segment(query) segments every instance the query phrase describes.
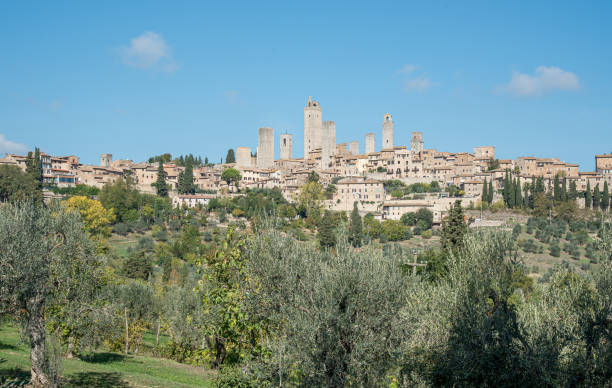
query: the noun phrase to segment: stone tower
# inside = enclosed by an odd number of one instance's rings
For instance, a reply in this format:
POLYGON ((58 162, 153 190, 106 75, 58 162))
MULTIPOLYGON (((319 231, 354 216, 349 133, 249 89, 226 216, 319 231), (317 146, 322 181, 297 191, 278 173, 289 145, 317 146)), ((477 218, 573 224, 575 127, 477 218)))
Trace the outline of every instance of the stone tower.
POLYGON ((374 153, 375 151, 375 134, 373 133, 366 133, 365 138, 365 154, 374 153))
POLYGON ((322 111, 319 102, 312 100, 310 96, 304 109, 304 159, 308 159, 310 151, 322 147, 321 138, 322 140, 322 111))
POLYGON ((382 128, 382 144, 381 149, 394 149, 394 124, 391 116, 388 112, 384 117, 382 128))
POLYGON ((321 163, 321 169, 328 169, 331 162, 331 157, 336 154, 336 129, 334 121, 326 121, 322 123, 322 140, 321 163))
POLYGON ((110 167, 110 166, 112 162, 113 158, 112 154, 101 154, 100 159, 100 166, 105 167, 110 167))
POLYGON ((422 132, 414 131, 416 132, 412 132, 411 146, 410 150, 414 153, 419 153, 423 151, 423 143, 422 132))
POLYGON ((349 143, 349 152, 353 155, 359 155, 359 142, 357 141, 352 141, 350 142, 349 143))
POLYGON ((238 167, 250 167, 252 166, 251 161, 251 151, 249 147, 237 147, 236 150, 236 163, 238 167))
POLYGON ((292 135, 288 134, 281 134, 280 137, 280 159, 292 159, 292 135))
POLYGON ((274 163, 274 132, 273 128, 267 127, 259 128, 258 144, 257 153, 257 168, 269 168, 273 167, 274 163))

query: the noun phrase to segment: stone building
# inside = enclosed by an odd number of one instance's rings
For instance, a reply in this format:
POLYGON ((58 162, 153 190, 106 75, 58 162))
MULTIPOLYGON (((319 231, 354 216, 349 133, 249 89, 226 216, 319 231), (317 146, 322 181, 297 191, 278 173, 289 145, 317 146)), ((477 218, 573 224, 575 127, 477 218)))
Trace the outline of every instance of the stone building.
POLYGON ((274 165, 274 132, 273 128, 267 127, 260 127, 259 130, 258 142, 257 157, 257 168, 272 168, 274 165))
POLYGON ((350 154, 355 155, 359 155, 359 145, 358 141, 353 141, 349 142, 349 150, 350 154))
POLYGON ((477 146, 479 147, 474 147, 474 157, 477 159, 488 159, 495 158, 495 147, 493 146, 477 146))
POLYGON ((310 96, 304 109, 304 159, 308 159, 311 151, 322 147, 321 141, 322 135, 322 110, 320 105, 317 101, 313 101, 310 96))
POLYGON ((382 128, 382 144, 381 149, 393 149, 394 145, 394 125, 391 114, 387 113, 384 117, 382 128))
POLYGON ((365 138, 365 154, 373 153, 376 152, 375 147, 375 134, 373 133, 366 133, 365 138))
POLYGON ((322 125, 322 139, 321 162, 321 169, 328 169, 331 164, 331 158, 335 155, 336 151, 336 129, 334 121, 324 121, 322 125))
POLYGON ((289 160, 287 159, 292 159, 292 135, 290 134, 281 134, 280 137, 280 159, 289 160))
POLYGON ((236 150, 236 165, 239 167, 250 167, 252 166, 251 149, 248 147, 237 147, 236 150))
POLYGON ((100 159, 100 166, 105 167, 110 167, 113 160, 113 155, 111 154, 105 153, 107 154, 101 154, 100 159))
POLYGON ((423 150, 423 141, 422 132, 421 132, 416 131, 412 132, 411 144, 410 146, 411 152, 416 153, 421 153, 423 150))

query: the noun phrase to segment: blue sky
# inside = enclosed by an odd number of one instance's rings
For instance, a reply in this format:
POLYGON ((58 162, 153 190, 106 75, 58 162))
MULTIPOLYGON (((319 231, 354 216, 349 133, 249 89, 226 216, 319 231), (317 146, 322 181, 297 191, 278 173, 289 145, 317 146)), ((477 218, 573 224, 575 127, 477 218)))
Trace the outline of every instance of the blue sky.
POLYGON ((612 1, 535 1, 494 2, 490 1, 352 2, 314 1, 208 2, 64 1, 0 1, 0 152, 20 152, 35 145, 52 154, 77 154, 84 163, 98 162, 99 153, 113 153, 115 157, 140 161, 165 151, 174 154, 194 153, 218 162, 230 147, 245 146, 256 147, 258 126, 270 126, 275 129, 277 154, 279 133, 294 133, 294 156, 303 155, 303 107, 309 95, 321 102, 324 120, 336 120, 338 142, 359 140, 362 152, 365 132, 374 132, 379 146, 383 116, 389 111, 395 120, 395 144, 409 145, 411 131, 422 131, 426 147, 450 152, 471 151, 475 145, 495 145, 498 158, 513 158, 523 155, 554 157, 581 164, 581 170, 593 170, 595 153, 612 152, 612 1))

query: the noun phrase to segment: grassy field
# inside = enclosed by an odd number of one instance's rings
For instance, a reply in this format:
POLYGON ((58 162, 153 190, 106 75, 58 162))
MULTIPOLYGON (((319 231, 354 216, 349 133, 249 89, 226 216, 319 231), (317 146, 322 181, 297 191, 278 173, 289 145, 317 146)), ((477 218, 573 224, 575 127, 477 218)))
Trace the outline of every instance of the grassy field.
MULTIPOLYGON (((173 361, 145 356, 126 356, 118 353, 104 352, 97 352, 83 359, 64 359, 62 365, 63 375, 67 387, 90 387, 94 388, 119 387, 175 387, 179 388, 202 387, 211 387, 214 373, 205 368, 191 366, 178 363, 173 361)), ((0 331, 0 387, 19 387, 24 385, 29 377, 29 351, 26 345, 21 341, 18 329, 11 326, 1 326, 0 331)))

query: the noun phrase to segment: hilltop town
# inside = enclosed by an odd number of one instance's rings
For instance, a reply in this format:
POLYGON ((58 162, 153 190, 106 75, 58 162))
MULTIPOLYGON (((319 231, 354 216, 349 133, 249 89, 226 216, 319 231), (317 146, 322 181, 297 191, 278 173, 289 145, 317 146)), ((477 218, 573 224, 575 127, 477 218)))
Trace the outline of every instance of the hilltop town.
MULTIPOLYGON (((295 158, 293 154, 293 134, 280 134, 280 159, 274 157, 276 135, 273 128, 263 127, 258 129, 258 144, 255 154, 249 147, 236 146, 235 163, 209 164, 193 168, 194 184, 198 194, 178 194, 179 176, 185 168, 171 162, 162 164, 174 205, 205 203, 217 195, 247 188, 278 188, 286 199, 293 200, 312 172, 317 172, 322 184, 334 186, 324 206, 329 210, 350 211, 356 201, 361 213, 371 212, 379 219, 400 219, 403 214, 426 207, 434 214, 434 222, 439 223, 457 196, 464 198, 466 203, 478 203, 484 191, 493 189, 493 201, 500 200, 506 174, 510 170, 522 187, 526 183, 533 184, 536 178, 542 178, 546 187, 551 188, 555 177, 561 177, 567 185, 575 185, 577 192, 584 192, 588 187, 601 189, 606 181, 612 185, 612 154, 595 155, 596 171, 580 171, 578 165, 553 158, 520 157, 516 159, 496 159, 495 146, 475 146, 472 151, 447 152, 425 147, 423 133, 413 131, 410 146, 396 145, 394 139, 395 126, 391 114, 385 114, 382 123, 382 145, 375 144, 375 133, 366 133, 364 153, 360 153, 359 142, 337 143, 335 121, 323 120, 322 104, 309 97, 304 108, 304 158, 295 158), (436 184, 440 189, 430 193, 418 193, 412 196, 394 195, 384 183, 392 180, 408 185, 417 183, 436 184), (222 172, 232 167, 240 172, 240 180, 235 184, 222 180, 222 172)), ((53 156, 41 152, 43 179, 48 186, 67 187, 83 184, 99 188, 124 176, 131 176, 137 188, 144 193, 154 193, 158 167, 157 163, 114 160, 112 154, 101 154, 99 165, 80 164, 78 156, 53 156)), ((0 164, 16 165, 26 171, 26 155, 7 154, 0 160, 0 164)), ((584 199, 579 197, 578 204, 584 207, 584 199)))

